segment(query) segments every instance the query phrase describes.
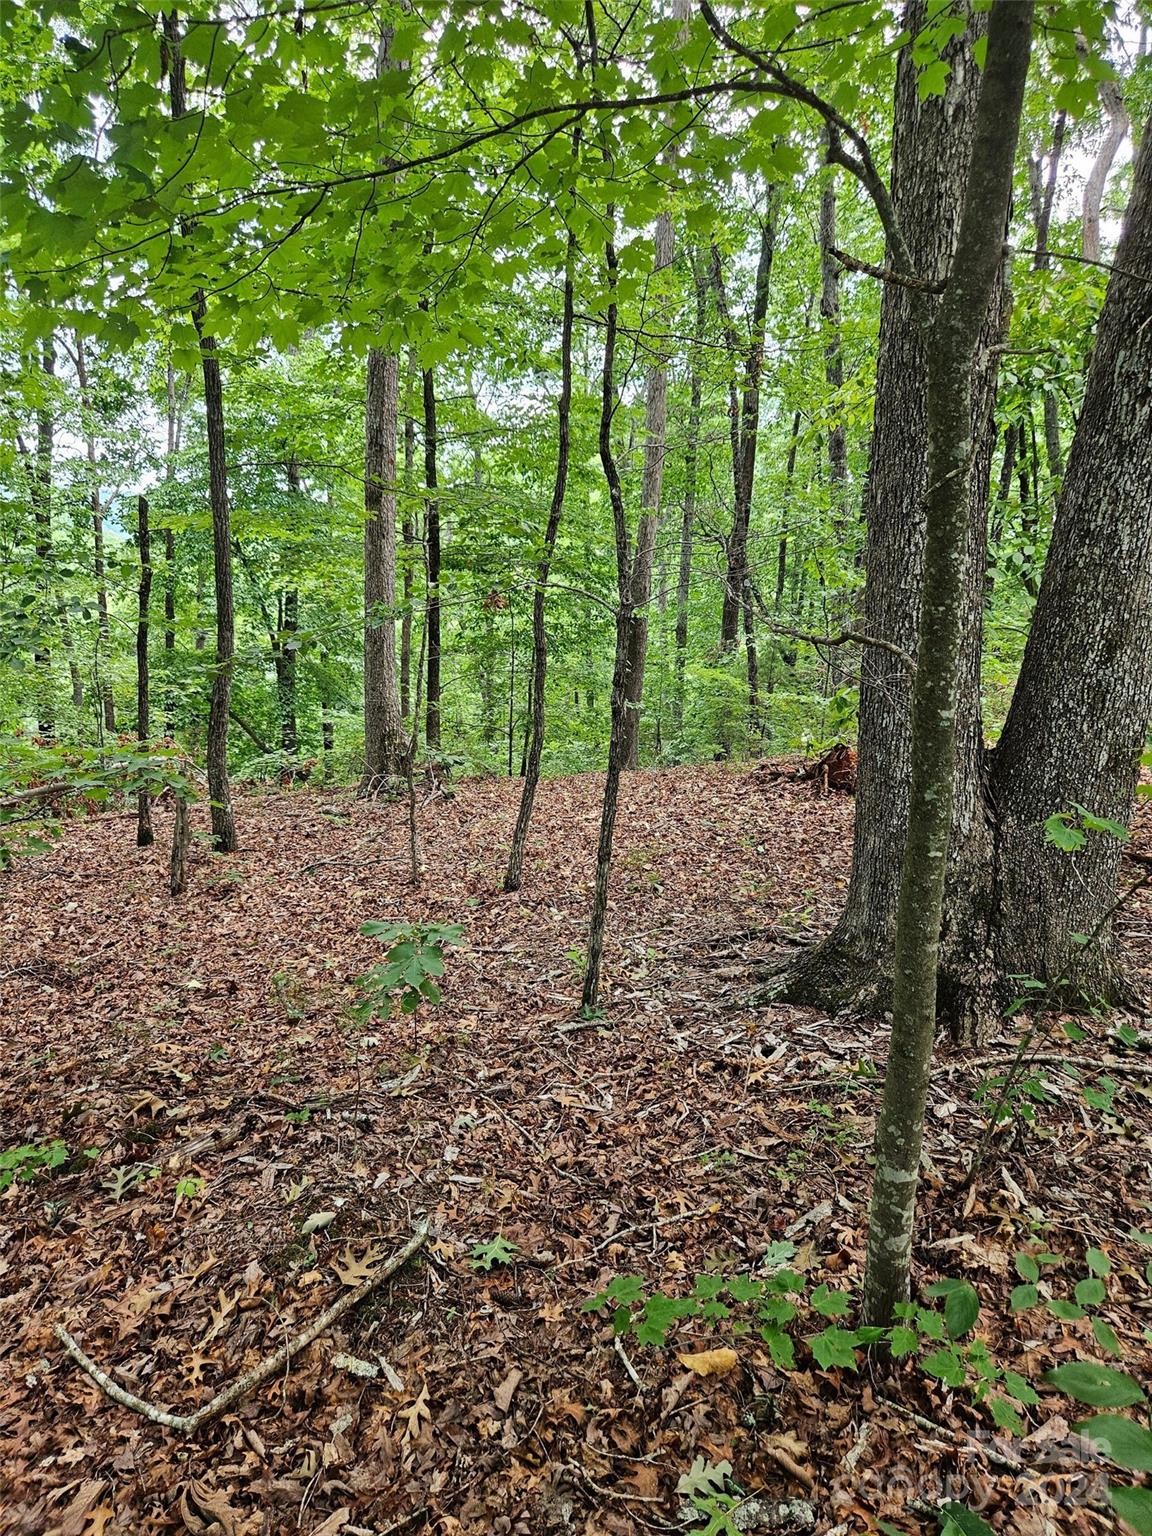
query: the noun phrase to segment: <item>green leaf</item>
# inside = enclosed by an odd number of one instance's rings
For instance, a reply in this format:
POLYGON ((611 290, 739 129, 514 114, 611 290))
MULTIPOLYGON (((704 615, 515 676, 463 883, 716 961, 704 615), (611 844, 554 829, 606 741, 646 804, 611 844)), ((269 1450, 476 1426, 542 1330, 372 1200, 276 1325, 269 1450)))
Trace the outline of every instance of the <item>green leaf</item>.
POLYGON ((1145 1395, 1138 1383, 1127 1373, 1090 1361, 1076 1361, 1059 1366, 1045 1374, 1044 1379, 1075 1400, 1099 1407, 1122 1407, 1145 1401, 1145 1395))
POLYGON ((820 1315, 828 1317, 843 1317, 851 1311, 851 1298, 847 1293, 830 1289, 826 1284, 822 1284, 813 1291, 810 1298, 812 1306, 820 1315))
POLYGON ((924 1370, 954 1389, 964 1386, 966 1378, 965 1366, 959 1352, 953 1348, 945 1348, 924 1357, 921 1363, 924 1370))
POLYGON ((1086 840, 1083 832, 1073 825, 1068 812, 1049 816, 1044 823, 1044 834, 1047 841, 1063 851, 1071 853, 1082 849, 1086 840))
POLYGON ((1048 1310, 1053 1317, 1063 1321, 1073 1321, 1080 1320, 1086 1315, 1082 1307, 1072 1302, 1058 1298, 1054 1298, 1047 1303, 1048 1310))
POLYGON ((1089 1269, 1093 1275, 1105 1277, 1111 1273, 1111 1262, 1106 1254, 1099 1249, 1094 1247, 1087 1249, 1086 1260, 1089 1269))
POLYGON ((1076 1432, 1092 1440, 1101 1453, 1120 1466, 1133 1471, 1152 1471, 1152 1431, 1125 1417, 1113 1415, 1100 1415, 1072 1425, 1076 1432))
POLYGON ((998 1397, 991 1397, 988 1403, 994 1420, 997 1426, 1008 1431, 1015 1436, 1024 1436, 1026 1427, 1018 1412, 1006 1398, 998 1397))
POLYGON ((1005 1370, 1003 1374, 1003 1385, 1006 1392, 1016 1401, 1029 1406, 1037 1405, 1041 1400, 1038 1394, 1027 1380, 1017 1372, 1010 1370, 1005 1370))
POLYGON ((1014 1287, 1010 1296, 1010 1306, 1012 1311, 1016 1312, 1029 1309, 1037 1305, 1039 1300, 1039 1294, 1035 1284, 1025 1284, 1014 1287))
POLYGON ((1152 1489, 1141 1487, 1109 1488, 1109 1500, 1119 1516, 1141 1536, 1152 1536, 1152 1489))
POLYGON ((889 1336, 891 1352, 895 1358, 900 1359, 910 1355, 918 1346, 918 1335, 914 1330, 898 1324, 890 1330, 889 1336))
POLYGON ((1018 1274, 1023 1281, 1034 1283, 1040 1279, 1040 1269, 1035 1257, 1028 1253, 1022 1252, 1015 1255, 1015 1266, 1018 1274))
POLYGON ((1116 1334, 1110 1325, 1100 1317, 1092 1317, 1089 1324, 1100 1347, 1119 1357, 1123 1352, 1116 1334))
POLYGON ((960 1338, 974 1327, 980 1312, 979 1298, 974 1288, 968 1282, 964 1282, 949 1294, 945 1301, 945 1320, 950 1336, 954 1339, 960 1338))
POLYGON ((857 1364, 855 1351, 856 1335, 850 1331, 830 1326, 818 1334, 807 1337, 805 1341, 820 1367, 825 1370, 835 1367, 855 1369, 857 1364))
POLYGON ((939 1512, 941 1523, 941 1536, 995 1536, 993 1529, 980 1517, 970 1510, 954 1501, 950 1501, 942 1506, 939 1512))

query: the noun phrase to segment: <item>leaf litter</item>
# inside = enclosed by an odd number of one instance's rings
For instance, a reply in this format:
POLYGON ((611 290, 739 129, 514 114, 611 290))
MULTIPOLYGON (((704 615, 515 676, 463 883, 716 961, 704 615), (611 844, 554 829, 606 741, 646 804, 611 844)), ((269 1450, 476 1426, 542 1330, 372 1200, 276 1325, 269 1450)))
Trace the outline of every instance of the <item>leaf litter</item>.
MULTIPOLYGON (((242 852, 224 861, 198 848, 186 897, 167 897, 163 849, 135 850, 114 815, 72 825, 56 850, 4 877, 0 998, 10 1040, 1 1101, 6 1146, 64 1141, 69 1161, 0 1194, 0 1530, 50 1536, 379 1532, 614 1533, 681 1528, 683 1486, 724 1467, 767 1508, 817 1508, 822 1529, 934 1531, 933 1507, 963 1484, 994 1525, 1026 1533, 1099 1529, 1086 1497, 1060 1503, 1069 1425, 1050 1412, 1023 1442, 994 1439, 977 1408, 924 1375, 776 1368, 758 1341, 687 1328, 660 1350, 615 1348, 610 1327, 580 1306, 619 1272, 673 1292, 716 1264, 748 1268, 787 1233, 800 1247, 794 1264, 844 1289, 859 1284, 882 1024, 747 1002, 765 966, 830 925, 843 898, 851 846, 851 803, 793 780, 721 766, 631 773, 622 787, 602 1020, 576 1018, 601 780, 592 774, 542 784, 522 892, 499 891, 519 784, 472 780, 422 813, 427 874, 417 889, 404 876, 405 810, 327 788, 241 797, 242 852), (432 1230, 425 1250, 260 1390, 187 1442, 112 1402, 64 1356, 51 1330, 62 1321, 117 1383, 158 1405, 189 1413, 370 1276, 423 1216, 432 1230), (442 1006, 360 1027, 350 1020, 356 979, 378 958, 361 922, 464 922, 466 947, 449 958, 442 1006), (1021 1466, 1054 1469, 1021 1503, 1021 1466)), ((1110 1255, 1115 1280, 1107 1317, 1136 1373, 1149 1370, 1147 1256, 1129 1234, 1151 1226, 1149 1076, 1121 1073, 1112 1113, 1091 1113, 1057 1073, 1038 1128, 1003 1134, 976 1196, 954 1193, 980 1127, 980 1057, 942 1057, 933 1088, 917 1266, 923 1282, 963 1275, 980 1291, 989 1345, 1028 1374, 1096 1350, 1082 1323, 1011 1315, 1012 1252, 1037 1232, 1075 1260, 1089 1244, 1110 1255)), ((1094 1075, 1118 1059, 1107 1030, 1066 1053, 1094 1075)), ((1147 901, 1124 916, 1135 964, 1152 967, 1147 901)))

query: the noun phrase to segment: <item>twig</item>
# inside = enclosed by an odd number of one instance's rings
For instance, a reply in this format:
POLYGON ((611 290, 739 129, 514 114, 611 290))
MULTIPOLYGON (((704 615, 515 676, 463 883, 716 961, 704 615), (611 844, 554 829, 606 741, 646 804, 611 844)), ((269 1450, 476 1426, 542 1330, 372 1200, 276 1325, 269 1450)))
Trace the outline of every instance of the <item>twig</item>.
POLYGON ((682 1222, 713 1213, 714 1207, 710 1206, 661 1218, 651 1222, 645 1221, 617 1230, 592 1247, 587 1253, 564 1261, 557 1266, 557 1270, 565 1268, 574 1263, 586 1261, 604 1249, 637 1232, 657 1229, 668 1225, 682 1222))
POLYGON ((408 1241, 389 1258, 375 1274, 341 1297, 308 1327, 261 1361, 202 1407, 187 1415, 179 1415, 151 1404, 120 1386, 89 1358, 64 1326, 58 1322, 53 1330, 67 1353, 110 1399, 139 1413, 149 1421, 190 1436, 277 1374, 293 1359, 386 1279, 397 1271, 425 1244, 429 1228, 423 1223, 416 1228, 408 1241))
POLYGON ((906 274, 866 262, 834 247, 829 247, 829 253, 844 269, 857 272, 916 291, 942 295, 946 285, 942 282, 938 282, 906 274))
POLYGON ((627 1374, 637 1388, 641 1392, 645 1391, 643 1383, 625 1350, 618 1334, 613 1336, 613 1347, 627 1374))

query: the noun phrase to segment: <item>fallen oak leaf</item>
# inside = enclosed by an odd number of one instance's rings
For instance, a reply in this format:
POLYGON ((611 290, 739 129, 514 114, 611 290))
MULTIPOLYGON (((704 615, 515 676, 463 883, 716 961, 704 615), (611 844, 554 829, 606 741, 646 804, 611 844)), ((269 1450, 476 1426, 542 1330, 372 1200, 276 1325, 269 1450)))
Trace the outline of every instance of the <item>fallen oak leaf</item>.
POLYGON ((735 1350, 728 1347, 719 1347, 697 1353, 678 1353, 677 1358, 686 1369, 699 1376, 706 1378, 728 1374, 738 1366, 739 1358, 735 1350))
POLYGON ((493 1392, 493 1399, 500 1411, 506 1414, 509 1410, 512 1399, 523 1377, 523 1372, 516 1368, 512 1368, 500 1385, 493 1392))
POLYGON ((349 1287, 357 1287, 371 1278, 386 1256, 385 1251, 378 1245, 370 1244, 362 1257, 357 1256, 351 1244, 347 1244, 341 1252, 332 1262, 332 1267, 342 1284, 349 1287))
POLYGON ((428 1404, 428 1389, 425 1383, 411 1408, 401 1410, 399 1417, 406 1421, 402 1439, 407 1443, 419 1438, 423 1422, 431 1423, 431 1414, 428 1404))

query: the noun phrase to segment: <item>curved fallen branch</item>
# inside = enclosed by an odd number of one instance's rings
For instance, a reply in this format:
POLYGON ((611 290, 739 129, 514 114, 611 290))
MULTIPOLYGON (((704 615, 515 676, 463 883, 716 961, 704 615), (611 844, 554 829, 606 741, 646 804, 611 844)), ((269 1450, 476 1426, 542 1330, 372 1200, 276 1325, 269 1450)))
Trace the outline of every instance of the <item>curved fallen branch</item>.
POLYGON ((417 1226, 409 1240, 385 1261, 379 1270, 360 1285, 342 1296, 308 1327, 258 1363, 238 1379, 193 1413, 185 1415, 176 1414, 147 1402, 119 1385, 94 1363, 63 1325, 58 1322, 53 1330, 67 1353, 111 1400, 140 1414, 151 1422, 185 1435, 192 1435, 201 1427, 219 1416, 281 1371, 293 1359, 386 1279, 400 1269, 426 1242, 429 1228, 423 1223, 417 1226))

